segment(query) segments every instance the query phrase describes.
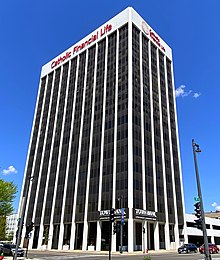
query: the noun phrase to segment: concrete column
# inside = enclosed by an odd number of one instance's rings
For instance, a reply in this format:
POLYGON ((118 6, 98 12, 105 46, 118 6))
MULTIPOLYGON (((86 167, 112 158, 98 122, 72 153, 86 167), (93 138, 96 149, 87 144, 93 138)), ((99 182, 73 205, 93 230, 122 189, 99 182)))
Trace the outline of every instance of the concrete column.
POLYGON ((112 232, 113 236, 112 234, 112 252, 116 252, 116 240, 117 234, 113 234, 113 228, 115 227, 113 227, 114 223, 112 226, 112 232))
POLYGON ((83 235, 82 250, 85 251, 87 250, 87 245, 88 231, 88 222, 86 221, 84 221, 83 235))
POLYGON ((62 250, 63 246, 63 242, 64 230, 64 224, 62 223, 60 223, 60 228, 59 237, 58 246, 58 250, 62 250))
POLYGON ((41 249, 43 236, 43 231, 44 227, 43 224, 41 224, 39 230, 38 242, 37 249, 41 249))
POLYGON ((33 243, 34 234, 35 230, 34 229, 31 233, 31 237, 30 237, 28 245, 28 249, 32 249, 33 243))
POLYGON ((165 237, 165 248, 166 250, 170 250, 170 241, 169 228, 169 224, 170 223, 166 222, 164 227, 165 237))
POLYGON ((71 230, 70 245, 70 250, 74 250, 75 237, 75 233, 76 225, 75 223, 72 223, 71 230))
POLYGON ((133 219, 129 217, 128 222, 128 251, 129 253, 133 252, 134 246, 134 226, 133 219))
POLYGON ((143 239, 142 246, 142 250, 145 254, 146 250, 147 248, 148 250, 148 240, 147 242, 148 228, 147 221, 144 221, 142 224, 142 241, 143 239), (146 232, 143 232, 144 231, 146 232))
POLYGON ((157 221, 154 226, 154 244, 155 250, 159 250, 159 224, 157 221))
MULTIPOLYGON (((174 228, 175 243, 175 247, 176 249, 180 246, 179 231, 178 227, 178 223, 175 223, 174 228)), ((188 243, 188 238, 187 241, 184 243, 188 243)))
MULTIPOLYGON (((211 235, 211 243, 215 244, 215 242, 214 235, 211 235)), ((210 230, 211 232, 209 233, 213 234, 213 227, 210 223, 210 230)))
POLYGON ((132 128, 133 130, 132 119, 132 101, 133 97, 132 93, 133 89, 132 82, 132 17, 131 10, 129 10, 128 34, 128 207, 129 211, 128 228, 128 252, 133 252, 134 242, 134 236, 133 229, 134 231, 133 222, 132 216, 133 214, 133 162, 133 135, 132 128))
POLYGON ((49 234, 48 245, 47 249, 51 249, 52 247, 52 242, 53 236, 54 226, 53 225, 54 224, 50 225, 49 230, 49 234))
POLYGON ((97 223, 97 230, 96 245, 96 251, 101 251, 101 223, 99 220, 97 223))

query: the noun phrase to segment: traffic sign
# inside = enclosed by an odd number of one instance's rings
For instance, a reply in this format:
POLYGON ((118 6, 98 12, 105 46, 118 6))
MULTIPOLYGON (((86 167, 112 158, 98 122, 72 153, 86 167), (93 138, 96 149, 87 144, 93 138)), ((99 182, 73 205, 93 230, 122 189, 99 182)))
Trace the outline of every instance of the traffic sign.
POLYGON ((200 198, 198 197, 194 197, 194 202, 200 202, 200 198))
POLYGON ((124 208, 121 208, 121 222, 123 225, 124 221, 124 215, 125 211, 124 213, 124 208))

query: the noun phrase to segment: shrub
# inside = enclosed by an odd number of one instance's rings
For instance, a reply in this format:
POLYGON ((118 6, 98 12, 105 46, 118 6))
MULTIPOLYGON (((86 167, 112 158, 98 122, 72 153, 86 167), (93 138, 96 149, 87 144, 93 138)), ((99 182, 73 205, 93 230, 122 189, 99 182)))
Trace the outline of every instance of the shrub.
POLYGON ((144 256, 143 260, 151 260, 151 257, 149 256, 144 256))

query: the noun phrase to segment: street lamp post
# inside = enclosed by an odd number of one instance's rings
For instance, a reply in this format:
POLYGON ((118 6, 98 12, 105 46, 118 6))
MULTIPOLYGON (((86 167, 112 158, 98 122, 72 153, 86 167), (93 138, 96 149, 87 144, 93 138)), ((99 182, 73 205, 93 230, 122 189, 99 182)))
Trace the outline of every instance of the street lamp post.
POLYGON ((200 181, 198 169, 198 165, 197 160, 196 153, 201 152, 201 151, 198 144, 195 143, 194 139, 192 139, 192 144, 194 160, 195 167, 196 179, 198 192, 198 196, 200 200, 201 215, 201 219, 203 235, 204 238, 205 260, 211 260, 211 256, 209 252, 208 241, 206 228, 205 219, 203 203, 202 196, 200 181))

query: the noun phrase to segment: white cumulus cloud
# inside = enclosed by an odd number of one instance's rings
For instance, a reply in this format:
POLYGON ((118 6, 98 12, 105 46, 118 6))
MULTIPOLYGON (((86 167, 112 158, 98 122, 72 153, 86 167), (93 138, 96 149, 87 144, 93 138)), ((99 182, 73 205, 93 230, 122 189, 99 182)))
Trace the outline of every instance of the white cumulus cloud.
POLYGON ((10 166, 6 169, 3 169, 2 174, 4 175, 8 175, 12 173, 17 173, 17 171, 14 166, 10 166))
POLYGON ((183 95, 185 90, 184 91, 185 87, 186 86, 182 85, 176 89, 175 92, 176 97, 182 96, 183 95))
POLYGON ((220 206, 215 202, 214 201, 211 205, 215 208, 216 211, 220 211, 220 206))
POLYGON ((175 92, 176 97, 181 97, 179 96, 184 97, 185 97, 191 94, 192 90, 186 91, 185 87, 186 89, 186 86, 184 85, 182 85, 176 89, 175 92))
POLYGON ((179 86, 176 90, 175 88, 175 96, 178 97, 183 97, 192 96, 190 97, 198 98, 201 94, 202 93, 195 92, 192 90, 186 90, 186 86, 184 85, 179 86))
POLYGON ((215 203, 214 201, 211 205, 214 207, 218 206, 217 205, 216 201, 215 203))

